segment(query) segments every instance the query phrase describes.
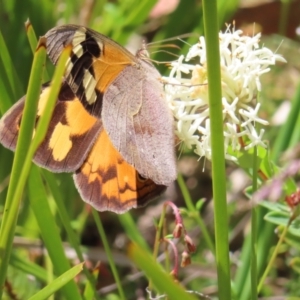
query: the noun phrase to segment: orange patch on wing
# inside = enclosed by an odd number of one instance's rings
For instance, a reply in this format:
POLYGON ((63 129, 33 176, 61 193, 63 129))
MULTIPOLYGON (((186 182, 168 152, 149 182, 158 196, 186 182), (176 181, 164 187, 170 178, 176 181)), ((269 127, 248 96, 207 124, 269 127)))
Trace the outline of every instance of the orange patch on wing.
POLYGON ((136 183, 136 178, 137 174, 134 167, 125 162, 118 151, 113 146, 105 130, 103 130, 92 149, 86 161, 80 170, 88 179, 88 184, 92 184, 93 182, 97 181, 101 187, 101 194, 108 198, 115 198, 120 199, 121 202, 125 202, 131 199, 137 198, 136 183))
POLYGON ((88 113, 78 98, 75 98, 75 100, 66 102, 67 105, 66 114, 67 123, 71 129, 71 134, 74 135, 82 135, 92 128, 95 124, 97 120, 97 119, 88 113))
POLYGON ((135 63, 134 60, 133 62, 134 57, 131 53, 127 52, 123 47, 118 47, 118 45, 107 42, 108 43, 104 43, 104 55, 99 59, 106 63, 110 65, 131 65, 135 63))
POLYGON ((129 56, 127 52, 123 51, 115 46, 105 42, 104 47, 104 52, 99 58, 95 58, 93 64, 93 69, 95 74, 95 78, 98 82, 97 86, 98 90, 102 92, 106 90, 108 85, 110 85, 114 80, 126 66, 135 64, 134 60, 129 56))
POLYGON ((163 192, 167 187, 163 185, 157 185, 150 179, 145 179, 140 176, 134 167, 129 164, 124 160, 119 152, 114 148, 106 131, 102 127, 102 130, 85 161, 81 167, 74 175, 74 180, 77 187, 83 200, 90 204, 100 211, 113 211, 117 213, 122 213, 132 208, 143 205, 163 192))
POLYGON ((65 111, 66 125, 61 122, 57 123, 54 129, 51 137, 49 141, 49 146, 52 151, 52 155, 55 161, 60 161, 64 160, 72 148, 73 146, 72 138, 78 136, 82 136, 95 125, 97 119, 89 114, 84 108, 80 101, 76 97, 74 101, 65 101, 66 109, 65 111))

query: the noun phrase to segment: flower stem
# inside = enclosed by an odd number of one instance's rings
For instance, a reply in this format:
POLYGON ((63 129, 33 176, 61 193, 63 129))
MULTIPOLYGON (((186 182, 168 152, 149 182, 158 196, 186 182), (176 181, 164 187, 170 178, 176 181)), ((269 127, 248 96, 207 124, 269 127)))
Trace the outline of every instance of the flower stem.
MULTIPOLYGON (((161 233, 163 226, 165 218, 166 210, 166 205, 163 205, 161 216, 158 224, 156 229, 156 233, 155 238, 153 250, 153 256, 154 260, 156 260, 158 255, 159 248, 161 236, 161 233)), ((148 289, 151 291, 153 288, 153 284, 151 280, 149 280, 148 289)))
POLYGON ((266 278, 269 273, 277 255, 280 247, 283 242, 286 235, 287 234, 290 223, 289 221, 289 225, 285 226, 283 231, 272 255, 266 268, 261 278, 257 289, 257 293, 259 293, 260 292, 266 278))
POLYGON ((209 104, 210 108, 212 157, 212 168, 213 192, 215 215, 216 258, 218 275, 219 297, 220 300, 231 299, 230 274, 228 235, 228 218, 227 214, 226 189, 225 159, 224 154, 223 118, 222 117, 222 102, 220 62, 219 37, 218 31, 219 31, 217 11, 217 0, 203 0, 204 26, 205 30, 207 63, 209 104))
MULTIPOLYGON (((257 211, 256 207, 252 207, 251 224, 251 299, 253 300, 257 300, 257 211)), ((253 173, 252 177, 253 181, 252 183, 253 195, 257 190, 257 147, 254 147, 253 160, 253 173)))
POLYGON ((197 223, 200 228, 203 235, 203 237, 208 247, 212 253, 214 256, 215 254, 215 249, 214 244, 210 236, 206 226, 200 214, 200 213, 195 206, 192 200, 190 195, 183 178, 179 173, 177 180, 179 186, 181 191, 184 198, 185 203, 191 215, 197 223))
POLYGON ((114 277, 116 285, 118 289, 119 294, 119 298, 122 300, 126 299, 125 295, 121 281, 116 265, 114 261, 112 253, 103 225, 99 216, 99 214, 93 207, 92 209, 92 213, 94 220, 102 241, 110 267, 114 277))

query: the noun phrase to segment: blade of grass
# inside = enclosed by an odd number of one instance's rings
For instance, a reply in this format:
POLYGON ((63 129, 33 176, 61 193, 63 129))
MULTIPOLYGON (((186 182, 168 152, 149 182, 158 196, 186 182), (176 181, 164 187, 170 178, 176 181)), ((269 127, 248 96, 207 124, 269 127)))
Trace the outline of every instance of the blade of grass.
POLYGON ((163 271, 159 264, 155 261, 153 257, 142 249, 137 244, 131 243, 128 249, 128 256, 135 264, 139 268, 144 272, 148 279, 148 280, 152 282, 157 290, 161 293, 163 293, 167 296, 166 298, 173 300, 183 299, 186 300, 193 300, 198 299, 183 289, 170 275, 163 271))
MULTIPOLYGON (((258 281, 257 266, 257 238, 258 234, 257 213, 257 209, 255 205, 252 209, 251 216, 251 299, 253 300, 257 300, 257 285, 258 281)), ((252 183, 253 195, 257 190, 257 179, 258 181, 257 174, 257 147, 254 147, 253 160, 253 170, 252 183)))
MULTIPOLYGON (((1 48, 0 54, 0 58, 3 64, 10 87, 11 90, 13 94, 12 96, 16 99, 17 97, 23 93, 23 91, 21 83, 19 79, 15 68, 13 64, 7 47, 1 32, 0 30, 0 50, 1 48)), ((34 48, 33 53, 35 50, 34 48)))
POLYGON ((118 218, 122 226, 125 231, 127 236, 145 250, 147 250, 150 254, 150 250, 148 245, 138 229, 130 213, 124 213, 126 214, 122 214, 118 215, 118 218))
POLYGON ((28 299, 30 300, 39 300, 46 299, 66 284, 81 272, 83 267, 83 263, 80 263, 69 270, 57 278, 52 282, 40 291, 33 296, 28 299))
MULTIPOLYGON (((164 204, 163 206, 159 222, 158 223, 156 226, 156 233, 154 241, 153 250, 153 259, 155 260, 157 259, 159 250, 160 242, 164 236, 162 234, 162 230, 165 223, 166 207, 164 204)), ((150 280, 148 284, 148 288, 152 291, 153 288, 153 284, 151 280, 150 280)), ((166 252, 168 252, 167 250, 166 252)))
MULTIPOLYGON (((104 13, 104 9, 107 4, 108 0, 104 0, 100 1, 95 1, 93 5, 93 11, 91 13, 90 24, 96 21, 99 15, 101 15, 101 17, 104 13)), ((125 1, 121 2, 118 4, 120 5, 125 1)))
POLYGON ((99 217, 99 213, 93 208, 92 207, 92 212, 94 219, 104 247, 109 263, 112 272, 117 286, 120 298, 124 300, 126 299, 117 269, 115 264, 111 250, 109 246, 109 244, 101 221, 99 217))
POLYGON ((183 195, 185 203, 189 211, 190 212, 200 228, 206 243, 213 255, 215 255, 215 248, 210 236, 207 230, 207 228, 200 215, 200 212, 198 211, 193 203, 188 190, 186 186, 182 176, 179 173, 177 180, 178 183, 181 191, 183 195))
MULTIPOLYGON (((179 1, 177 8, 168 16, 168 20, 161 30, 159 30, 155 36, 155 41, 160 41, 168 38, 177 36, 183 33, 190 32, 195 32, 199 37, 203 32, 203 22, 198 19, 202 17, 202 7, 200 4, 196 10, 195 5, 191 5, 190 1, 179 1), (185 15, 189 16, 189 18, 182 18, 183 11, 185 15), (181 19, 180 27, 176 25, 178 25, 178 20, 181 19)), ((174 59, 172 57, 163 51, 158 51, 154 56, 154 60, 163 61, 168 61, 174 59)), ((186 44, 180 42, 180 53, 187 53, 191 43, 189 39, 186 44)), ((180 55, 176 49, 172 49, 172 53, 176 55, 180 55)))
POLYGON ((238 9, 240 1, 238 0, 219 0, 218 3, 218 10, 219 24, 223 24, 227 22, 232 16, 237 9, 238 9))
MULTIPOLYGON (((68 238, 78 257, 81 262, 83 262, 84 258, 80 248, 80 242, 78 237, 75 233, 71 225, 71 221, 65 206, 63 202, 63 198, 59 190, 55 181, 54 175, 50 173, 43 170, 43 176, 46 180, 54 199, 57 206, 58 211, 60 218, 67 233, 68 238)), ((94 292, 96 299, 98 299, 96 292, 95 285, 96 287, 96 282, 93 277, 85 266, 83 266, 83 271, 90 283, 90 285, 94 292)))
POLYGON ((271 269, 274 265, 275 260, 278 255, 280 252, 280 247, 283 243, 286 236, 288 232, 289 227, 292 221, 292 217, 289 221, 289 223, 284 228, 279 239, 275 248, 273 251, 273 252, 266 268, 263 274, 257 287, 257 293, 260 293, 261 290, 268 274, 269 274, 271 269))
POLYGON ((217 0, 203 0, 203 8, 204 24, 206 44, 208 87, 210 114, 210 118, 212 158, 212 172, 213 190, 214 212, 216 247, 216 257, 218 277, 218 294, 220 300, 226 300, 231 299, 230 269, 229 258, 228 223, 226 193, 226 178, 225 167, 224 146, 223 125, 222 104, 221 99, 222 95, 221 86, 220 58, 219 41, 219 31, 217 9, 217 0))
MULTIPOLYGON (((92 286, 90 281, 89 280, 86 284, 83 295, 83 298, 86 300, 93 300, 96 295, 97 297, 97 294, 95 294, 95 289, 93 285, 92 286)), ((94 279, 95 282, 97 280, 100 270, 100 263, 98 263, 98 265, 94 269, 92 273, 92 275, 94 279)))
POLYGON ((37 44, 37 40, 36 35, 33 28, 31 23, 29 19, 25 22, 25 28, 26 32, 30 47, 33 53, 34 53, 37 44))
MULTIPOLYGON (((25 183, 26 175, 25 178, 20 177, 20 170, 22 170, 24 163, 30 144, 30 140, 27 136, 32 136, 35 121, 35 117, 40 91, 43 69, 46 57, 45 40, 41 38, 34 57, 27 95, 28 95, 28 100, 25 105, 23 118, 21 124, 19 137, 17 142, 15 158, 13 164, 8 192, 2 219, 0 231, 0 287, 4 285, 8 263, 10 255, 17 219, 19 206, 21 199, 21 194, 25 183), (22 185, 20 192, 17 195, 16 190, 18 185, 22 185)), ((2 297, 2 288, 1 287, 0 295, 0 300, 2 297)))
MULTIPOLYGON (((30 204, 34 213, 39 226, 44 243, 53 264, 55 274, 58 275, 62 274, 70 268, 70 264, 67 258, 66 258, 60 234, 51 212, 49 204, 47 200, 48 198, 38 167, 33 164, 28 181, 28 189, 30 204)), ((78 289, 74 281, 72 281, 63 287, 62 291, 67 299, 81 299, 78 289)))
MULTIPOLYGON (((55 278, 53 266, 51 259, 48 253, 47 252, 44 256, 44 261, 45 267, 47 271, 47 285, 48 285, 53 282, 55 278)), ((50 295, 49 295, 47 300, 54 300, 54 295, 52 294, 50 295)), ((43 198, 46 199, 47 199, 47 197, 43 198)))
POLYGON ((143 0, 145 1, 140 1, 135 3, 135 8, 134 10, 130 4, 129 8, 127 5, 126 11, 130 13, 127 16, 124 26, 136 26, 144 21, 149 15, 150 11, 154 6, 156 4, 157 0, 143 0))
POLYGON ((14 252, 11 253, 10 261, 10 265, 15 267, 27 274, 30 274, 34 276, 40 280, 46 283, 47 281, 47 275, 45 269, 38 265, 29 261, 26 259, 22 257, 21 257, 14 252))
POLYGON ((0 147, 0 156, 1 160, 0 177, 0 201, 1 213, 4 206, 7 193, 7 187, 9 183, 11 166, 12 166, 13 156, 11 152, 6 150, 1 145, 0 147))
POLYGON ((12 103, 12 99, 13 99, 11 95, 12 95, 11 91, 10 91, 5 83, 3 74, 2 74, 3 69, 4 71, 4 68, 2 68, 2 64, 0 61, 0 68, 2 71, 0 69, 0 73, 1 78, 0 83, 0 93, 1 97, 0 106, 0 110, 1 114, 3 114, 11 107, 12 103))
POLYGON ((61 79, 64 72, 66 62, 70 54, 72 48, 70 45, 65 48, 62 53, 55 71, 48 100, 45 106, 45 110, 38 123, 35 135, 31 143, 29 138, 32 134, 34 126, 37 107, 40 91, 42 74, 44 63, 46 57, 45 38, 41 38, 38 45, 33 64, 33 70, 30 77, 27 98, 25 102, 24 114, 22 119, 18 141, 17 140, 16 152, 11 174, 11 178, 6 201, 4 211, 0 232, 0 248, 2 252, 0 256, 0 287, 4 284, 6 272, 18 215, 18 210, 26 180, 28 176, 31 165, 31 161, 37 148, 44 138, 54 107, 61 84, 61 79))
MULTIPOLYGON (((158 0, 145 0, 143 1, 135 2, 135 10, 134 8, 133 10, 131 5, 126 6, 128 7, 123 6, 123 10, 122 15, 126 15, 126 18, 124 18, 124 23, 116 27, 115 28, 113 32, 112 39, 120 41, 123 35, 123 31, 125 27, 135 27, 138 25, 143 23, 149 15, 151 9, 155 4, 158 0)), ((124 5, 126 3, 127 5, 127 2, 123 1, 124 5)))
POLYGON ((294 131, 299 132, 298 128, 296 127, 295 126, 299 115, 300 107, 300 83, 299 83, 296 90, 291 102, 292 104, 289 115, 288 116, 284 124, 280 127, 278 135, 272 148, 271 157, 271 159, 275 161, 275 162, 278 161, 280 155, 283 151, 287 149, 290 144, 291 138, 294 133, 294 131))
MULTIPOLYGON (((28 40, 33 54, 36 47, 37 43, 37 40, 35 32, 33 27, 29 19, 25 22, 25 27, 27 35, 28 40)), ((47 72, 47 69, 44 70, 43 78, 43 82, 46 82, 50 80, 50 78, 47 72)))

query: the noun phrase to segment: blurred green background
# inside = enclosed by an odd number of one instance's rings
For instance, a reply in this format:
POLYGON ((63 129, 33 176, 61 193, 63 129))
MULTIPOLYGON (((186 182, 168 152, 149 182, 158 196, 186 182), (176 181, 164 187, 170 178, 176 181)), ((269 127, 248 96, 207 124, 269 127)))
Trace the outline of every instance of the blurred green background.
MULTIPOLYGON (((72 23, 90 27, 114 39, 123 45, 138 50, 144 38, 148 42, 157 41, 187 33, 203 34, 202 13, 201 1, 193 0, 130 0, 122 1, 74 0, 61 1, 55 0, 0 0, 0 30, 12 60, 14 69, 6 70, 0 59, 0 103, 7 81, 7 74, 12 73, 15 79, 14 91, 9 92, 11 105, 25 94, 29 77, 33 56, 27 39, 24 22, 29 19, 38 37, 56 25, 72 23)), ((264 118, 272 121, 266 132, 272 146, 281 125, 285 122, 282 107, 288 107, 299 80, 299 37, 296 30, 299 25, 300 1, 288 1, 218 0, 220 28, 226 28, 225 24, 235 21, 236 28, 243 28, 244 32, 250 35, 257 30, 263 33, 262 42, 267 45, 274 51, 279 47, 279 51, 289 62, 284 66, 275 67, 271 75, 263 76, 263 91, 261 96, 264 118), (280 117, 275 119, 277 113, 280 117)), ((104 299, 119 299, 103 248, 88 207, 83 204, 79 197, 70 174, 52 174, 43 171, 44 177, 56 187, 68 211, 72 227, 80 239, 91 268, 97 260, 103 260, 98 285, 104 299)), ((8 275, 5 299, 12 299, 14 293, 17 299, 26 299, 40 289, 44 284, 43 280, 28 276, 31 272, 20 266, 20 258, 30 261, 49 270, 48 257, 44 255, 39 228, 28 203, 28 196, 26 190, 20 214, 14 246, 15 250, 8 275)), ((109 213, 100 213, 126 292, 128 299, 144 299, 146 282, 140 275, 136 281, 129 276, 137 273, 129 262, 124 253, 128 239, 125 233, 131 227, 121 222, 116 215, 109 213)), ((196 241, 198 248, 191 267, 181 271, 181 280, 186 287, 214 296, 216 292, 216 276, 213 259, 207 253, 206 245, 201 244, 201 234, 195 222, 187 217, 186 225, 196 241)), ((231 249, 233 253, 238 253, 243 245, 244 227, 250 209, 245 209, 245 198, 242 192, 246 184, 234 185, 236 177, 247 181, 247 176, 238 172, 235 166, 228 165, 229 195, 237 201, 229 203, 230 224, 232 229, 231 236, 231 249)), ((209 163, 206 163, 206 171, 202 172, 203 164, 197 163, 197 158, 190 156, 180 158, 179 169, 184 177, 192 197, 195 202, 201 198, 211 199, 211 187, 209 163)), ((140 231, 145 240, 152 247, 155 230, 153 219, 159 218, 160 207, 155 204, 132 212, 135 227, 140 231)), ((0 145, 0 211, 3 208, 12 161, 13 154, 0 145)), ((298 275, 289 273, 287 269, 288 261, 281 257, 282 268, 275 269, 274 281, 269 288, 278 287, 278 295, 284 295, 286 287, 275 274, 282 272, 286 277, 290 276, 289 291, 300 297, 297 284, 298 275)), ((67 234, 58 215, 51 191, 47 186, 49 202, 58 228, 63 241, 67 241, 67 234)), ((180 206, 184 206, 179 189, 175 184, 166 195, 180 206)), ((205 211, 204 220, 209 228, 212 229, 212 213, 208 203, 205 211)), ((161 61, 171 61, 174 57, 163 53, 155 53, 152 58, 161 61)), ((71 261, 77 261, 69 244, 64 244, 66 255, 71 261)), ((184 53, 189 46, 179 41, 180 49, 172 48, 173 54, 184 53)), ((166 72, 166 67, 159 66, 161 72, 166 72)), ((195 42, 195 37, 189 40, 195 42)))

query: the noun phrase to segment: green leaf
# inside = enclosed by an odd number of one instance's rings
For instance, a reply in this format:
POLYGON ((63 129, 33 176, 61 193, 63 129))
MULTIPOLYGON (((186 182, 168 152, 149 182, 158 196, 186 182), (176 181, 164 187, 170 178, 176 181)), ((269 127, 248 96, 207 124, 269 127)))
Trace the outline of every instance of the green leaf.
MULTIPOLYGON (((34 53, 35 49, 37 45, 37 40, 35 32, 31 23, 28 18, 28 20, 25 23, 25 25, 27 36, 32 52, 34 53)), ((43 82, 46 82, 50 80, 49 76, 46 69, 45 70, 43 76, 43 82)))
POLYGON ((131 260, 143 271, 149 280, 153 283, 155 287, 161 294, 165 294, 169 300, 175 300, 182 299, 189 300, 195 300, 196 298, 192 295, 185 291, 183 287, 181 286, 168 274, 159 266, 152 256, 137 245, 132 243, 128 249, 128 255, 131 260))
POLYGON ((259 204, 264 207, 271 211, 278 212, 285 212, 283 213, 288 214, 290 212, 290 208, 286 205, 278 202, 265 201, 261 201, 259 204))
POLYGON ((35 119, 38 101, 40 92, 41 82, 46 54, 45 41, 41 40, 35 54, 32 67, 32 71, 29 82, 27 100, 25 104, 23 117, 22 119, 18 141, 17 140, 16 152, 12 168, 10 182, 7 195, 0 232, 0 249, 5 249, 4 253, 0 256, 0 286, 3 286, 5 281, 7 268, 13 240, 18 214, 21 197, 30 166, 32 157, 28 157, 28 151, 30 147, 31 138, 32 134, 35 123, 35 119), (23 167, 26 165, 26 156, 27 158, 27 168, 23 167))
MULTIPOLYGON (((57 206, 57 210, 60 216, 61 221, 67 233, 70 243, 74 249, 80 261, 85 261, 80 247, 80 241, 78 235, 74 231, 71 225, 72 223, 64 202, 63 200, 62 193, 57 184, 55 179, 55 175, 42 169, 43 178, 44 177, 52 193, 54 199, 57 206)), ((93 291, 97 299, 99 298, 96 294, 96 282, 89 272, 85 266, 83 266, 83 270, 89 282, 89 286, 93 291)))
POLYGON ((36 264, 31 262, 24 258, 12 251, 10 261, 10 265, 15 267, 27 274, 30 274, 41 280, 46 283, 47 281, 47 274, 45 270, 43 268, 36 264))
POLYGON ((195 206, 196 208, 196 210, 200 211, 203 206, 205 202, 205 199, 201 199, 197 201, 195 206))
POLYGON ((289 214, 285 212, 273 211, 268 213, 267 213, 264 218, 267 221, 274 224, 283 226, 287 226, 289 222, 290 216, 289 214))
MULTIPOLYGON (((70 264, 65 254, 63 245, 58 228, 52 215, 48 201, 48 197, 38 168, 33 164, 29 178, 28 189, 30 204, 37 220, 43 240, 53 264, 55 274, 58 275, 62 274, 70 268, 70 264)), ((67 299, 81 299, 76 283, 72 281, 65 286, 62 291, 67 299)))
POLYGON ((31 300, 41 300, 46 299, 66 284, 81 272, 83 268, 83 263, 80 263, 57 278, 40 291, 33 296, 28 299, 31 300))
MULTIPOLYGON (((16 99, 18 96, 22 94, 22 90, 19 78, 18 79, 17 73, 13 64, 10 54, 3 37, 1 31, 0 32, 0 60, 3 65, 3 67, 0 74, 1 74, 1 81, 3 81, 3 75, 2 73, 5 69, 5 77, 7 77, 8 81, 8 85, 7 89, 8 89, 13 93, 9 95, 16 99)), ((2 93, 1 96, 1 102, 3 101, 2 97, 2 93)))
MULTIPOLYGON (((247 170, 253 168, 253 160, 254 148, 252 148, 248 150, 241 150, 238 154, 238 162, 241 167, 247 170)), ((258 146, 257 149, 257 156, 256 161, 257 169, 260 169, 260 165, 267 154, 267 150, 265 148, 258 146)))
MULTIPOLYGON (((290 265, 293 269, 294 270, 299 274, 300 274, 300 258, 298 257, 297 257, 293 259, 292 260, 290 263, 290 265)), ((299 242, 298 243, 299 245, 299 242)))
MULTIPOLYGON (((95 295, 95 289, 94 285, 92 285, 91 281, 87 281, 84 291, 83 296, 85 300, 93 300, 95 295)), ((96 283, 96 280, 99 274, 100 270, 100 262, 93 271, 92 274, 92 275, 96 283)))

